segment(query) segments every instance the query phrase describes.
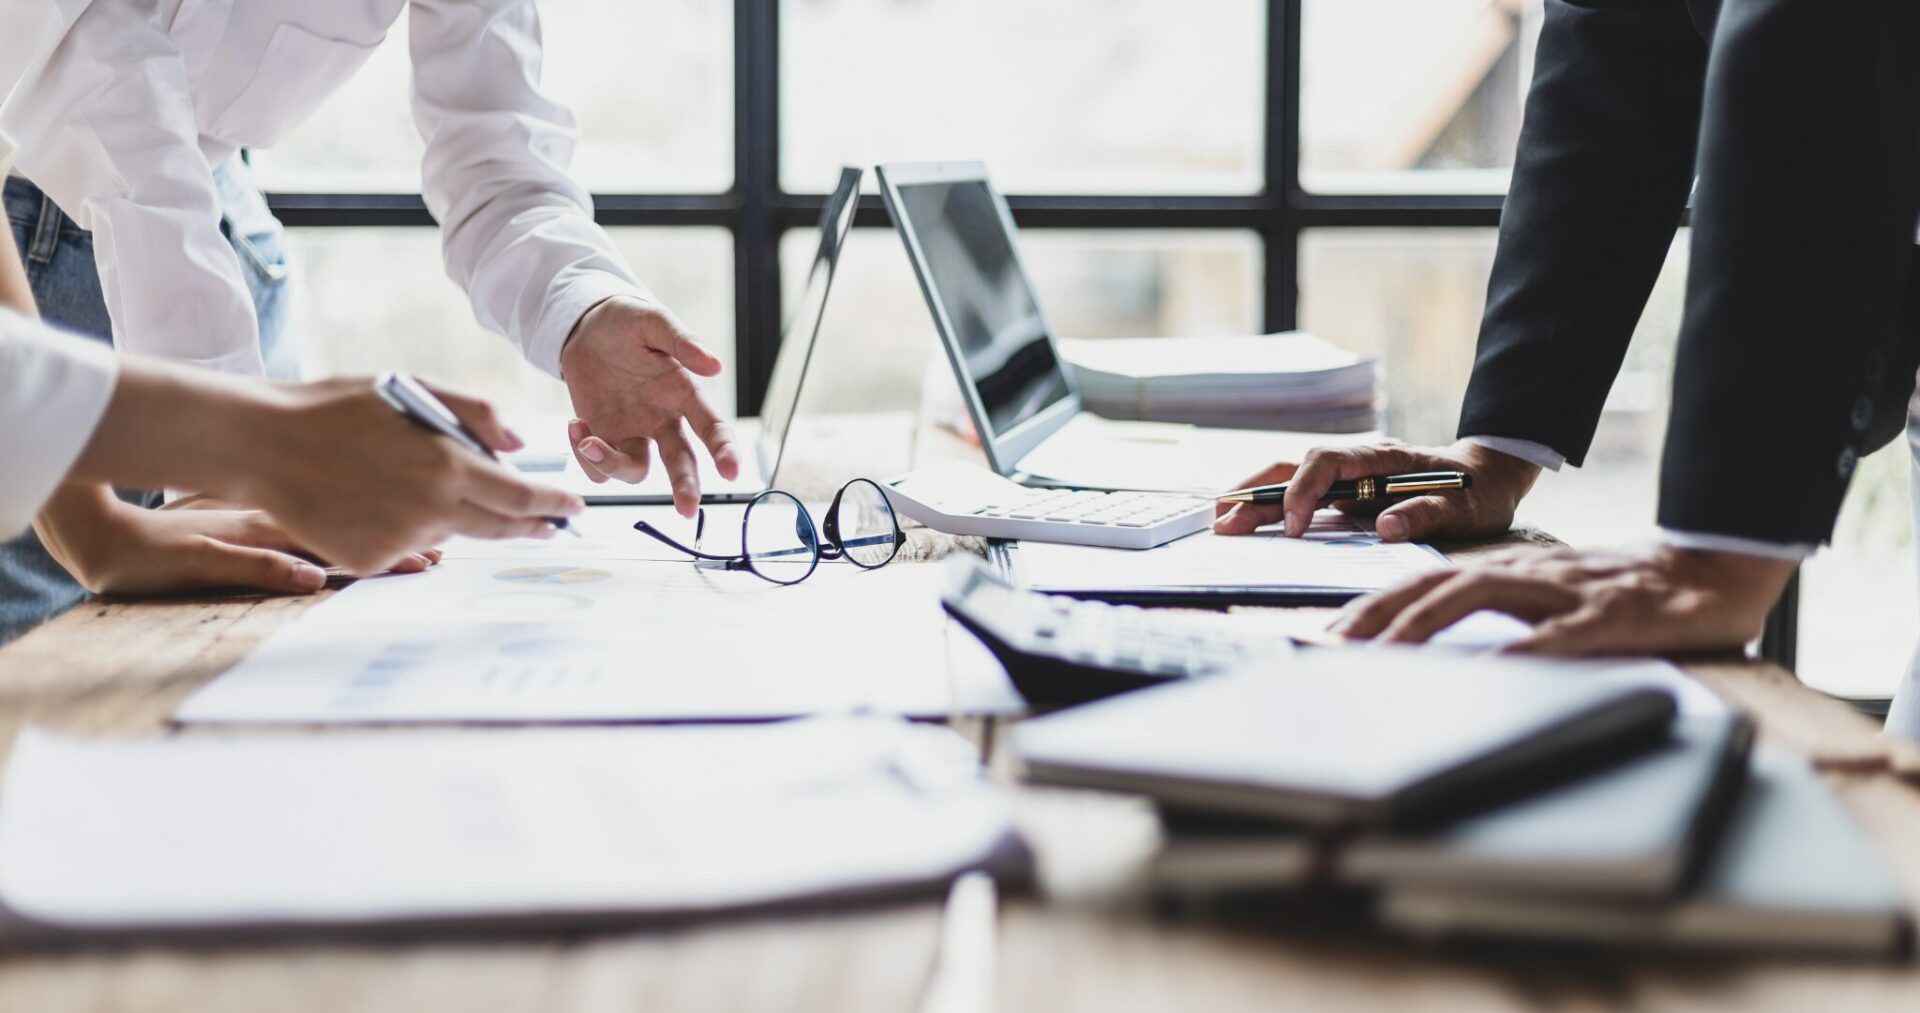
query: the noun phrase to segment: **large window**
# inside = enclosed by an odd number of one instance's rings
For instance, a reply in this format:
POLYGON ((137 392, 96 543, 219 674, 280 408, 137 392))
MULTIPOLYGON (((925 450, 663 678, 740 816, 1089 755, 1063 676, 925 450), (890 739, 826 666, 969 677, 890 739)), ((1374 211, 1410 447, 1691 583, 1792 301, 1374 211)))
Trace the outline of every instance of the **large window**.
MULTIPOLYGON (((1028 262, 1057 328, 1072 336, 1237 333, 1305 327, 1383 359, 1389 432, 1415 442, 1450 439, 1468 371, 1542 15, 1539 0, 739 0, 558 0, 545 6, 544 85, 576 111, 583 133, 575 165, 638 271, 730 364, 719 400, 749 415, 757 410, 824 193, 842 163, 979 157, 1011 198, 1028 262)), ((274 150, 254 153, 256 172, 295 234, 306 366, 317 373, 400 365, 490 394, 525 416, 565 412, 565 392, 482 334, 440 268, 428 217, 417 196, 420 148, 407 112, 408 62, 403 24, 348 87, 274 150)), ((1834 548, 1808 567, 1801 673, 1815 684, 1861 696, 1886 692, 1900 669, 1916 610, 1907 529, 1904 451, 1867 460, 1834 548)), ((918 289, 876 195, 867 194, 829 313, 808 408, 836 411, 921 407, 953 396, 918 289)), ((1631 540, 1649 533, 1686 262, 1683 232, 1660 281, 1586 467, 1544 478, 1522 517, 1581 545, 1631 540)))

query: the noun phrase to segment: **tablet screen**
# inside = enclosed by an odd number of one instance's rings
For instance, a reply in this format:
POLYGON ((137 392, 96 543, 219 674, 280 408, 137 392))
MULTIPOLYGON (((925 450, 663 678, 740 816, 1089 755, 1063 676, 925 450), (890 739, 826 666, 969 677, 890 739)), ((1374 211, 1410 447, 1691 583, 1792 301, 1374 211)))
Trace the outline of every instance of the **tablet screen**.
POLYGON ((1070 391, 1034 296, 1015 257, 1010 234, 1001 220, 995 197, 982 180, 963 180, 900 186, 898 192, 921 249, 928 283, 947 314, 969 375, 995 435, 1006 432, 1066 397, 1070 391))

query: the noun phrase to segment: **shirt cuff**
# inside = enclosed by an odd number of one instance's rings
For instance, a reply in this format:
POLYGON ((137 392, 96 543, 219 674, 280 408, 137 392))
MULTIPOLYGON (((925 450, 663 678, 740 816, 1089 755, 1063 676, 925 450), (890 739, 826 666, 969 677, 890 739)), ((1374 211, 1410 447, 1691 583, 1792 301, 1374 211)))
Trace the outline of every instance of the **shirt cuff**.
POLYGON ((0 333, 0 376, 0 388, 8 402, 0 406, 6 436, 0 447, 0 536, 22 531, 67 475, 94 434, 112 396, 118 376, 118 362, 111 350, 103 344, 64 334, 0 310, 0 333))
POLYGON ((1660 531, 1662 542, 1675 548, 1725 552, 1793 562, 1805 560, 1817 551, 1818 545, 1803 543, 1779 543, 1711 533, 1681 531, 1662 527, 1660 531))
POLYGON ((1546 470, 1559 472, 1565 464, 1565 456, 1545 445, 1527 440, 1485 435, 1465 436, 1463 442, 1490 449, 1534 464, 1546 470))
POLYGON ((560 361, 562 349, 585 313, 606 299, 618 296, 630 296, 648 302, 655 302, 651 293, 633 282, 611 274, 593 271, 556 281, 546 302, 540 324, 524 346, 524 354, 533 365, 556 378, 563 379, 560 361))

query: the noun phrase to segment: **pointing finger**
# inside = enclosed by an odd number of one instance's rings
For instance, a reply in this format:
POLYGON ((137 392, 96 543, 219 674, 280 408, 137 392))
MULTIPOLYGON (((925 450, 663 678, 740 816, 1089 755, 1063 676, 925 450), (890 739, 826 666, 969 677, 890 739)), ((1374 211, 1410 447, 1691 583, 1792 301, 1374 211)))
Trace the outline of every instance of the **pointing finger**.
POLYGON ((659 436, 658 443, 662 461, 669 474, 676 509, 682 516, 691 518, 698 512, 700 501, 700 489, 697 458, 687 440, 683 428, 677 426, 659 436))
POLYGON ((724 420, 718 417, 702 398, 696 395, 686 415, 686 422, 708 450, 720 475, 730 481, 739 475, 739 456, 732 427, 724 420))

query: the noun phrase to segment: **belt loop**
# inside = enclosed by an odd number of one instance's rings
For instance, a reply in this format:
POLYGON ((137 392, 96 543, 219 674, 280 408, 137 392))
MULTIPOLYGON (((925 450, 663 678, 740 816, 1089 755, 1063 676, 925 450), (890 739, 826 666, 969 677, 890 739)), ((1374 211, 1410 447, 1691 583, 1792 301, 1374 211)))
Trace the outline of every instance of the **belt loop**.
POLYGON ((39 215, 28 248, 27 255, 30 262, 44 265, 50 262, 57 249, 63 214, 52 199, 41 192, 39 215))

